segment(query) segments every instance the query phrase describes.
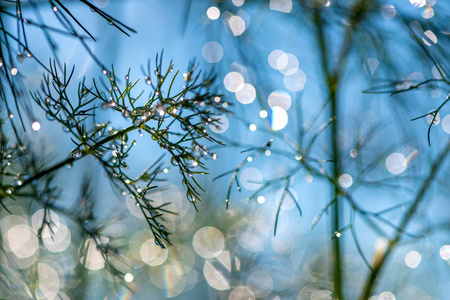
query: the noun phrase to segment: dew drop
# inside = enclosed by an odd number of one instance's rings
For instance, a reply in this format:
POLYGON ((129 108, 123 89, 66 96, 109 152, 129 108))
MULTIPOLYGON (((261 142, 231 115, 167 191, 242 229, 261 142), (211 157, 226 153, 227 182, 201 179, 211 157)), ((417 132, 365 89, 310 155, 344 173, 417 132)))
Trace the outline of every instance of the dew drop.
POLYGON ((141 121, 139 119, 135 119, 134 121, 133 119, 133 126, 138 127, 141 125, 141 121))
POLYGON ((188 196, 187 198, 189 202, 193 203, 197 202, 196 201, 195 197, 191 196, 188 196))
POLYGON ((160 230, 164 230, 165 228, 165 226, 161 224, 160 223, 159 228, 160 230))
POLYGON ((171 160, 171 164, 174 166, 178 166, 179 164, 176 158, 174 157, 172 157, 171 160))
POLYGON ((219 156, 215 153, 212 153, 211 156, 213 160, 216 160, 218 157, 219 156))
POLYGON ((54 119, 54 118, 51 113, 47 112, 46 114, 46 118, 50 121, 53 121, 54 119))
POLYGON ((427 123, 430 124, 432 123, 432 126, 435 126, 439 124, 440 122, 440 115, 438 111, 437 113, 434 111, 430 111, 428 115, 426 117, 427 123))
POLYGON ((21 53, 18 53, 17 58, 17 59, 19 62, 23 62, 25 60, 25 56, 21 53))
POLYGON ((76 120, 72 118, 68 118, 66 122, 67 123, 67 127, 72 128, 77 126, 77 122, 76 120))
POLYGON ((80 159, 82 156, 82 152, 78 149, 73 149, 71 153, 73 158, 76 159, 80 159))
POLYGON ((101 108, 104 110, 108 109, 110 107, 109 103, 104 102, 104 103, 101 104, 101 108))

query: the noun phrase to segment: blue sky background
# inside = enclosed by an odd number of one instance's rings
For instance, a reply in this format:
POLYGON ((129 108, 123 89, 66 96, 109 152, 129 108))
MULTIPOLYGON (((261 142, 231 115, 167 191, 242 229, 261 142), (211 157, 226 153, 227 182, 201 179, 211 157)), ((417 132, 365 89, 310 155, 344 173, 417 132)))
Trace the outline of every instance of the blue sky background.
MULTIPOLYGON (((64 185, 62 205, 68 207, 77 196, 83 173, 93 175, 98 203, 99 219, 119 210, 132 214, 123 225, 114 224, 112 232, 129 238, 127 254, 135 260, 127 272, 134 275, 131 284, 138 289, 134 299, 170 297, 178 299, 240 299, 244 297, 270 299, 330 299, 331 281, 328 275, 331 249, 330 215, 324 214, 314 230, 309 231, 313 220, 330 199, 331 189, 327 181, 303 169, 293 176, 289 185, 302 209, 301 218, 291 199, 285 200, 280 213, 277 236, 273 237, 275 215, 284 182, 280 181, 252 201, 246 201, 261 181, 266 181, 287 175, 297 164, 295 147, 299 145, 299 128, 314 120, 304 139, 306 146, 330 117, 327 108, 317 113, 327 97, 313 26, 296 2, 289 12, 274 10, 275 1, 248 1, 241 6, 239 1, 228 1, 221 6, 209 1, 193 1, 185 29, 183 23, 188 1, 93 1, 139 33, 127 37, 79 3, 69 4, 78 19, 99 41, 88 45, 105 66, 113 64, 116 74, 125 74, 131 68, 131 78, 143 77, 139 69, 163 50, 166 64, 173 58, 176 69, 185 70, 190 60, 196 57, 200 69, 217 71, 219 85, 225 100, 233 104, 234 117, 229 117, 229 127, 224 133, 211 133, 231 146, 215 149, 219 158, 206 163, 211 174, 198 180, 207 191, 197 213, 186 201, 178 172, 167 163, 168 192, 155 193, 157 201, 174 201, 173 207, 180 212, 179 218, 170 218, 167 227, 174 232, 174 246, 166 254, 145 243, 152 238, 144 223, 133 212, 133 201, 114 192, 100 168, 89 159, 78 162, 73 168, 58 175, 58 181, 64 185), (253 152, 240 153, 251 146, 260 147, 273 138, 270 152, 253 155, 238 176, 243 186, 242 192, 232 187, 230 210, 224 209, 230 175, 211 183, 211 179, 237 166, 253 152), (293 80, 304 87, 293 88, 285 83, 293 78, 271 67, 269 59, 275 49, 297 58, 287 62, 294 65, 291 75, 301 70, 305 77, 293 80), (230 72, 237 72, 256 91, 249 104, 238 102, 239 94, 226 89, 224 81, 230 72), (278 116, 269 104, 270 95, 274 93, 280 107, 290 102, 290 107, 278 116), (210 64, 209 57, 220 58, 220 50, 209 52, 203 47, 210 42, 220 43, 223 54, 219 61, 210 64), (245 31, 237 37, 230 20, 233 15, 245 23, 245 31), (213 6, 220 10, 220 17, 213 21, 206 11, 213 6), (281 123, 288 115, 287 123, 281 130, 272 130, 281 123), (269 114, 265 119, 259 115, 263 109, 269 114), (221 250, 215 252, 208 239, 221 250), (242 144, 232 148, 233 141, 242 144)), ((420 52, 406 29, 397 18, 401 14, 415 17, 423 26, 420 37, 431 51, 448 41, 448 33, 436 31, 431 25, 448 17, 440 2, 432 5, 410 0, 404 3, 381 4, 373 25, 386 34, 383 46, 393 57, 396 73, 391 72, 386 62, 363 39, 355 40, 361 51, 351 51, 339 92, 341 125, 339 138, 343 156, 343 173, 351 177, 341 184, 368 211, 379 211, 411 199, 433 158, 449 138, 450 120, 446 106, 440 113, 440 122, 431 131, 432 148, 426 143, 428 124, 425 118, 412 122, 412 118, 425 114, 444 101, 449 89, 444 85, 391 97, 384 94, 364 94, 360 92, 377 85, 377 79, 438 78, 438 71, 420 52), (371 143, 354 156, 358 138, 370 135, 376 125, 380 126, 371 143), (360 167, 374 160, 375 168, 365 177, 361 176, 360 167), (388 156, 401 153, 400 162, 393 160, 398 174, 388 166, 388 156)), ((395 252, 378 285, 374 299, 444 299, 449 292, 449 260, 443 259, 442 248, 450 243, 446 231, 418 239, 407 238, 395 252)), ((76 40, 54 34, 60 59, 69 66, 76 65, 74 79, 90 81, 101 76, 101 69, 76 40)), ((449 215, 445 168, 415 221, 409 228, 413 232, 420 226, 448 221, 449 215)), ((347 292, 349 299, 355 298, 368 270, 358 253, 349 231, 343 231, 341 237, 344 245, 347 292)), ((50 122, 36 109, 36 118, 42 123, 42 130, 31 133, 37 142, 46 145, 45 152, 63 158, 73 147, 68 136, 57 124, 50 122)), ((162 153, 158 146, 136 135, 137 145, 129 163, 131 172, 138 173, 144 164, 149 164, 162 153)), ((355 227, 363 252, 370 261, 383 240, 357 214, 355 227)), ((94 299, 102 299, 111 292, 107 299, 116 299, 118 295, 100 280, 107 272, 93 269, 85 294, 94 299)), ((341 44, 344 20, 332 20, 327 37, 333 46, 330 50, 330 64, 335 63, 341 44)), ((330 131, 325 129, 311 149, 310 159, 330 160, 330 131)), ((27 59, 19 68, 29 86, 39 88, 42 69, 27 59)), ((44 63, 51 55, 39 30, 29 30, 29 40, 44 63)), ((114 126, 124 126, 130 122, 109 110, 98 110, 98 118, 111 121, 114 126)), ((385 214, 387 220, 398 223, 401 209, 385 214)), ((56 22, 52 12, 43 8, 44 19, 50 23, 56 22)), ((131 299, 132 295, 124 288, 119 288, 120 299, 131 299)), ((350 205, 345 205, 343 225, 349 223, 350 205)), ((319 163, 325 173, 331 171, 330 162, 319 163)), ((381 222, 380 227, 392 234, 392 228, 381 222)), ((70 255, 71 246, 58 255, 70 255)), ((183 83, 181 79, 175 83, 179 89, 183 83)), ((147 88, 142 79, 139 88, 147 88)), ((60 292, 67 286, 61 283, 60 292)), ((277 63, 284 66, 282 58, 277 63)))

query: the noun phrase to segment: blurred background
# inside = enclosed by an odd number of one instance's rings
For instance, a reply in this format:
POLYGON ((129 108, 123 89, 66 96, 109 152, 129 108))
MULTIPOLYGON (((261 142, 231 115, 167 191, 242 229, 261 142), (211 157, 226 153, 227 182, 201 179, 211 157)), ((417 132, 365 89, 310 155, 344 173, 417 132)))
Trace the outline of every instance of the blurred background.
MULTIPOLYGON (((56 203, 69 210, 85 196, 93 200, 93 212, 101 227, 102 242, 113 242, 121 250, 113 265, 124 274, 128 288, 117 282, 108 270, 101 252, 75 221, 51 210, 54 232, 44 230, 40 245, 37 234, 44 210, 24 196, 5 203, 11 213, 1 209, 0 298, 11 299, 284 299, 333 299, 333 241, 340 238, 342 249, 342 265, 346 299, 357 299, 370 271, 364 261, 371 265, 386 248, 388 242, 430 171, 430 167, 448 141, 450 130, 450 111, 444 104, 437 114, 430 114, 448 99, 450 85, 443 79, 449 66, 449 8, 443 0, 380 1, 306 1, 284 0, 183 1, 93 0, 92 3, 137 31, 127 37, 76 0, 66 5, 98 41, 87 43, 89 49, 106 66, 113 66, 118 77, 123 78, 131 68, 130 78, 143 77, 141 67, 164 49, 163 65, 175 61, 174 70, 185 71, 193 57, 203 72, 215 71, 220 90, 232 113, 220 115, 221 126, 207 128, 211 135, 227 145, 209 147, 218 157, 205 161, 210 174, 196 178, 206 191, 198 205, 199 212, 187 201, 179 173, 166 156, 162 188, 151 195, 155 203, 171 203, 168 207, 179 215, 167 215, 165 224, 173 245, 164 250, 158 247, 133 198, 113 188, 100 166, 89 157, 59 172, 54 184, 62 187, 56 203), (340 173, 336 179, 346 196, 341 215, 342 230, 333 231, 330 211, 333 189, 329 179, 333 174, 333 139, 338 140, 340 173), (328 83, 323 67, 324 60, 338 74, 339 124, 336 136, 332 134, 328 83), (317 38, 320 27, 325 31, 326 59, 317 38), (355 19, 357 2, 366 10, 363 20, 355 19), (323 19, 317 22, 313 13, 315 9, 323 10, 323 19)), ((441 170, 434 178, 404 235, 381 272, 371 299, 446 299, 450 293, 449 184, 449 161, 442 161, 441 170)), ((66 157, 73 147, 67 132, 32 105, 33 118, 25 122, 28 137, 39 150, 41 160, 52 161, 66 157)), ((77 39, 54 33, 59 59, 70 67, 75 66, 73 78, 77 81, 100 78, 102 69, 77 39)), ((159 146, 135 134, 136 146, 128 159, 129 171, 135 175, 163 153, 159 146)), ((17 65, 29 90, 39 89, 43 68, 30 58, 17 65)), ((45 63, 52 55, 40 28, 30 28, 27 33, 34 52, 45 63)), ((108 109, 97 111, 97 118, 118 127, 129 125, 126 119, 108 109)), ((34 1, 46 24, 59 25, 46 1, 34 1)), ((34 7, 23 5, 23 15, 31 19, 37 18, 34 7)), ((15 19, 4 18, 5 26, 16 27, 15 19)), ((179 89, 184 83, 178 78, 175 84, 179 89)), ((138 88, 146 89, 142 78, 138 88)))

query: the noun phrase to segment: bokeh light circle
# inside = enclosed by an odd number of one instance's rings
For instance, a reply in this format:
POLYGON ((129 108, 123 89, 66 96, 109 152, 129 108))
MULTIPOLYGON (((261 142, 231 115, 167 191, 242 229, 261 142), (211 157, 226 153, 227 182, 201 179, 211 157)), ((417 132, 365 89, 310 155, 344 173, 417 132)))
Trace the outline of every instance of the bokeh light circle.
POLYGON ((380 8, 380 14, 381 14, 383 18, 387 19, 391 19, 395 17, 396 13, 396 10, 394 6, 392 5, 381 5, 380 8))
POLYGON ((249 275, 247 279, 247 286, 249 286, 257 298, 262 298, 267 296, 272 292, 273 288, 273 280, 271 276, 268 272, 262 271, 256 271, 249 275))
POLYGON ((421 260, 421 256, 419 252, 415 251, 411 251, 407 253, 405 257, 405 262, 407 266, 411 268, 415 268, 420 264, 421 260))
POLYGON ((274 50, 269 54, 268 59, 269 65, 274 69, 279 70, 278 65, 278 61, 285 53, 284 51, 280 50, 274 50))
POLYGON ((142 245, 140 249, 140 256, 143 262, 151 266, 157 266, 163 264, 166 260, 168 256, 168 251, 165 247, 164 249, 156 245, 154 239, 150 239, 145 242, 142 245))
POLYGON ((252 300, 256 299, 255 296, 255 295, 252 290, 249 287, 243 286, 239 287, 236 287, 230 294, 228 298, 228 300, 244 300, 242 299, 248 300, 252 300))
POLYGON ((205 258, 211 258, 216 256, 220 254, 223 249, 225 244, 225 240, 223 235, 221 231, 214 227, 208 227, 204 227, 198 230, 195 234, 193 240, 193 247, 197 254, 205 258))
POLYGON ((228 21, 230 28, 234 36, 239 36, 243 34, 246 29, 246 25, 244 20, 239 16, 231 16, 228 21))
POLYGON ((307 80, 306 75, 302 70, 298 69, 293 73, 285 76, 283 80, 285 85, 288 90, 295 92, 302 91, 304 88, 307 80))
POLYGON ((226 290, 230 288, 230 285, 229 280, 222 269, 213 264, 211 260, 206 260, 206 261, 203 268, 203 273, 206 280, 208 284, 212 287, 217 290, 226 290))
POLYGON ((71 242, 71 234, 68 228, 65 224, 61 223, 60 222, 59 226, 53 226, 52 228, 53 234, 47 226, 43 231, 43 242, 46 248, 51 252, 57 253, 63 251, 67 249, 71 242), (44 232, 49 232, 48 236, 44 238, 44 232))
POLYGON ((255 100, 256 96, 256 90, 251 84, 245 83, 239 86, 236 90, 235 94, 238 101, 243 104, 247 104, 251 103, 255 100))
POLYGON ((83 263, 87 269, 92 270, 97 270, 101 269, 105 266, 105 262, 102 253, 98 248, 94 240, 94 239, 91 238, 86 241, 85 246, 87 250, 86 256, 81 257, 80 261, 81 261, 82 265, 83 263))
MULTIPOLYGON (((284 66, 278 70, 284 75, 291 75, 295 74, 299 67, 299 62, 296 56, 292 54, 288 53, 286 55, 285 53, 286 59, 286 63, 283 62, 284 66)), ((284 60, 284 55, 281 58, 282 59, 284 60)))
POLYGON ((288 116, 287 112, 283 108, 278 106, 275 106, 271 108, 271 126, 272 130, 277 131, 282 129, 287 125, 288 121, 288 116))
POLYGON ((236 72, 232 71, 234 72, 229 72, 224 78, 224 85, 227 90, 231 92, 236 92, 238 88, 239 87, 244 84, 244 78, 240 73, 236 72))
POLYGON ((202 49, 202 55, 205 60, 210 63, 216 63, 220 61, 222 59, 223 55, 223 47, 218 42, 212 41, 205 44, 202 49))
POLYGON ((48 264, 44 263, 37 263, 38 279, 38 292, 42 298, 49 299, 58 299, 57 294, 60 288, 60 280, 57 271, 52 267, 48 264))
POLYGON ((396 175, 403 173, 406 169, 408 164, 406 158, 403 154, 399 153, 391 153, 386 159, 386 160, 385 164, 388 171, 393 174, 396 175))
POLYGON ((282 198, 283 198, 283 202, 281 206, 282 211, 283 210, 290 210, 294 208, 296 206, 294 201, 298 201, 298 196, 295 190, 289 188, 289 192, 287 192, 283 187, 276 192, 275 196, 275 200, 278 206, 282 198), (294 199, 292 199, 292 196, 294 196, 294 199))
POLYGON ((7 245, 11 252, 12 252, 19 258, 27 258, 33 255, 38 249, 39 243, 36 234, 31 227, 25 224, 19 224, 14 226, 7 231, 6 238, 7 245))
POLYGON ((282 108, 286 111, 290 108, 291 104, 291 99, 290 95, 286 92, 281 90, 278 90, 271 93, 268 98, 268 104, 270 108, 277 106, 282 108))
POLYGON ((219 18, 220 16, 220 11, 217 7, 213 6, 212 6, 208 8, 206 13, 208 18, 212 20, 215 20, 219 18))
POLYGON ((255 190, 261 187, 262 182, 263 180, 263 176, 260 170, 257 169, 252 167, 250 167, 243 170, 240 175, 240 182, 243 187, 248 190, 255 190))
POLYGON ((440 257, 445 260, 450 260, 450 245, 445 245, 441 247, 439 253, 440 257))
POLYGON ((149 274, 150 280, 157 288, 165 290, 167 298, 172 297, 179 295, 183 291, 185 284, 184 276, 182 275, 181 266, 173 262, 169 262, 163 265, 155 267, 149 269, 149 274))
POLYGON ((380 293, 380 295, 379 295, 377 300, 395 300, 396 298, 394 294, 392 292, 388 291, 383 291, 385 292, 380 293))
POLYGON ((443 129, 446 133, 450 134, 450 114, 446 115, 442 120, 441 125, 443 129))

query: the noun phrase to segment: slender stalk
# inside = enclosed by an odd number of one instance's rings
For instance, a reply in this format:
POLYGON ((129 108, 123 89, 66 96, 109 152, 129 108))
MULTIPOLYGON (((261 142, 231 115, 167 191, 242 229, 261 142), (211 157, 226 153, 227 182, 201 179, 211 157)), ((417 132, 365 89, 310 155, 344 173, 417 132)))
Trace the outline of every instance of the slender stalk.
POLYGON ((415 214, 417 209, 424 199, 427 192, 431 186, 434 179, 442 166, 444 166, 444 161, 448 156, 450 152, 450 140, 448 140, 445 148, 435 160, 427 178, 422 185, 409 209, 404 216, 393 237, 390 241, 384 253, 379 260, 376 261, 374 266, 368 277, 364 290, 360 298, 361 300, 365 300, 369 298, 375 286, 377 277, 381 271, 390 255, 400 240, 409 223, 415 214))
MULTIPOLYGON (((321 17, 319 9, 315 9, 314 18, 317 30, 317 39, 319 45, 322 69, 326 80, 330 102, 330 116, 336 120, 331 123, 331 148, 332 152, 331 157, 335 161, 333 173, 333 185, 332 196, 334 204, 332 208, 332 220, 331 229, 332 233, 337 232, 341 227, 340 221, 341 219, 342 210, 340 200, 340 190, 337 182, 340 172, 338 137, 338 126, 339 122, 338 113, 337 80, 335 75, 331 73, 328 63, 328 54, 324 30, 324 23, 321 17)), ((339 238, 335 238, 333 241, 333 269, 334 287, 335 299, 344 299, 343 290, 341 243, 339 238)))
MULTIPOLYGON (((341 77, 343 76, 353 43, 353 36, 355 30, 363 19, 364 14, 369 10, 372 4, 372 0, 365 0, 356 3, 351 9, 354 12, 350 19, 350 24, 344 32, 342 47, 338 56, 335 69, 331 70, 327 60, 330 57, 327 51, 332 46, 326 44, 327 40, 325 36, 324 29, 327 20, 321 17, 321 9, 315 9, 314 14, 314 20, 317 31, 317 38, 319 46, 322 67, 322 71, 326 79, 328 90, 330 105, 330 117, 335 120, 331 124, 331 151, 332 149, 331 157, 335 162, 333 170, 333 192, 332 196, 334 204, 332 208, 332 233, 337 232, 342 228, 341 223, 342 215, 341 190, 338 181, 338 179, 342 172, 342 157, 339 145, 339 138, 338 131, 340 127, 340 121, 338 89, 341 77)), ((339 238, 333 239, 334 277, 334 282, 335 298, 340 299, 344 299, 343 289, 344 283, 342 271, 342 245, 339 238)))

